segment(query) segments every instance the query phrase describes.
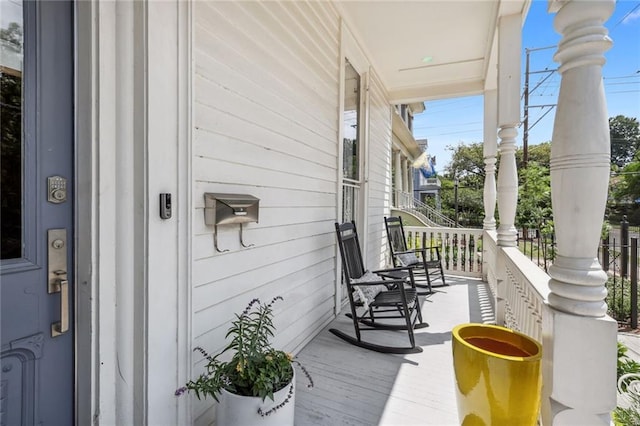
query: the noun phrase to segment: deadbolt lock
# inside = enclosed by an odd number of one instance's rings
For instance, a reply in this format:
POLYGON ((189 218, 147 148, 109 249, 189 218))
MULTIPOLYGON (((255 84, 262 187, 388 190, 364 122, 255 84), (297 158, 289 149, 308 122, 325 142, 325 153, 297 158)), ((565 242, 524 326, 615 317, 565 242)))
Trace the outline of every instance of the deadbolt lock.
POLYGON ((67 181, 64 177, 58 176, 52 176, 47 178, 48 188, 48 200, 49 202, 58 204, 66 201, 67 197, 67 181))

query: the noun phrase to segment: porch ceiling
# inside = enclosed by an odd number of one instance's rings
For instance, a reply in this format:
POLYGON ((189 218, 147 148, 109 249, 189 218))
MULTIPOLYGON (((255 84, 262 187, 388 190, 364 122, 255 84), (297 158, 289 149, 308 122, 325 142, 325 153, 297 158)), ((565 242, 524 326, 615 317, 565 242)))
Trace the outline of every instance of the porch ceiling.
POLYGON ((393 1, 338 1, 336 4, 348 26, 366 54, 388 90, 390 99, 394 103, 404 103, 449 97, 477 94, 486 89, 495 87, 497 56, 496 31, 499 17, 514 14, 523 14, 523 21, 531 0, 502 0, 498 1, 480 0, 453 1, 441 0, 424 0, 414 1, 397 0, 393 1))

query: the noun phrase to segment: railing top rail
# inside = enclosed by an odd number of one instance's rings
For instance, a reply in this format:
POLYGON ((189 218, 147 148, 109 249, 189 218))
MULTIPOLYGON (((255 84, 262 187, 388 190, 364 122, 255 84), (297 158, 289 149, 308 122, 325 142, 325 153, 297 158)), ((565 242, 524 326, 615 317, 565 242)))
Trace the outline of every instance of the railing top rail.
POLYGON ((408 231, 429 232, 438 232, 457 233, 461 234, 464 233, 476 235, 482 235, 484 231, 482 228, 462 228, 435 226, 431 227, 421 226, 404 226, 404 229, 408 231))
POLYGON ((543 300, 547 300, 550 293, 549 282, 550 276, 544 272, 541 268, 534 263, 516 247, 502 247, 505 257, 506 262, 510 263, 513 268, 521 273, 521 274, 543 300))

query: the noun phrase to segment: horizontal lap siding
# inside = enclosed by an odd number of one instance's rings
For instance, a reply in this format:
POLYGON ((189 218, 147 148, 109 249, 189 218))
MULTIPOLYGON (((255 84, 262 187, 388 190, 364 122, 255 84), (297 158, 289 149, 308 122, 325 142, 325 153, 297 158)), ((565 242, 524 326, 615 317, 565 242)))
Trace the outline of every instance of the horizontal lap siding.
POLYGON ((391 177, 390 162, 392 133, 391 110, 384 88, 376 74, 371 72, 369 92, 370 116, 369 143, 370 149, 368 157, 369 164, 368 171, 369 176, 368 181, 368 258, 369 266, 373 268, 384 266, 386 262, 386 236, 383 217, 389 213, 390 203, 389 197, 391 184, 391 177))
MULTIPOLYGON (((333 232, 336 210, 339 79, 339 18, 329 3, 284 2, 194 2, 193 86, 193 269, 192 274, 193 344, 215 352, 225 345, 225 334, 235 313, 240 312, 252 298, 269 299, 279 294, 285 299, 275 306, 277 333, 273 343, 276 347, 291 350, 298 348, 332 317, 335 283, 335 239, 333 232), (247 193, 260 199, 259 223, 244 224, 243 241, 253 247, 243 248, 240 243, 238 225, 219 226, 218 247, 230 250, 221 254, 214 249, 213 226, 204 225, 204 192, 247 193)), ((196 424, 209 424, 211 400, 195 404, 196 424)), ((203 361, 194 357, 195 372, 202 371, 203 361)))

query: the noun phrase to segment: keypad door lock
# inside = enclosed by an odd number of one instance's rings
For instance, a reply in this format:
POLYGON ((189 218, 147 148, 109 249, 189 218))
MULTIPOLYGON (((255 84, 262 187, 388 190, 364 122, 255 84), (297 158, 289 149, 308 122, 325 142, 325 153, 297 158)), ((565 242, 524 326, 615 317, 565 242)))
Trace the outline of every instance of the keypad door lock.
POLYGON ((57 204, 65 202, 67 199, 67 181, 64 177, 58 176, 52 176, 47 178, 48 188, 48 201, 57 204))

